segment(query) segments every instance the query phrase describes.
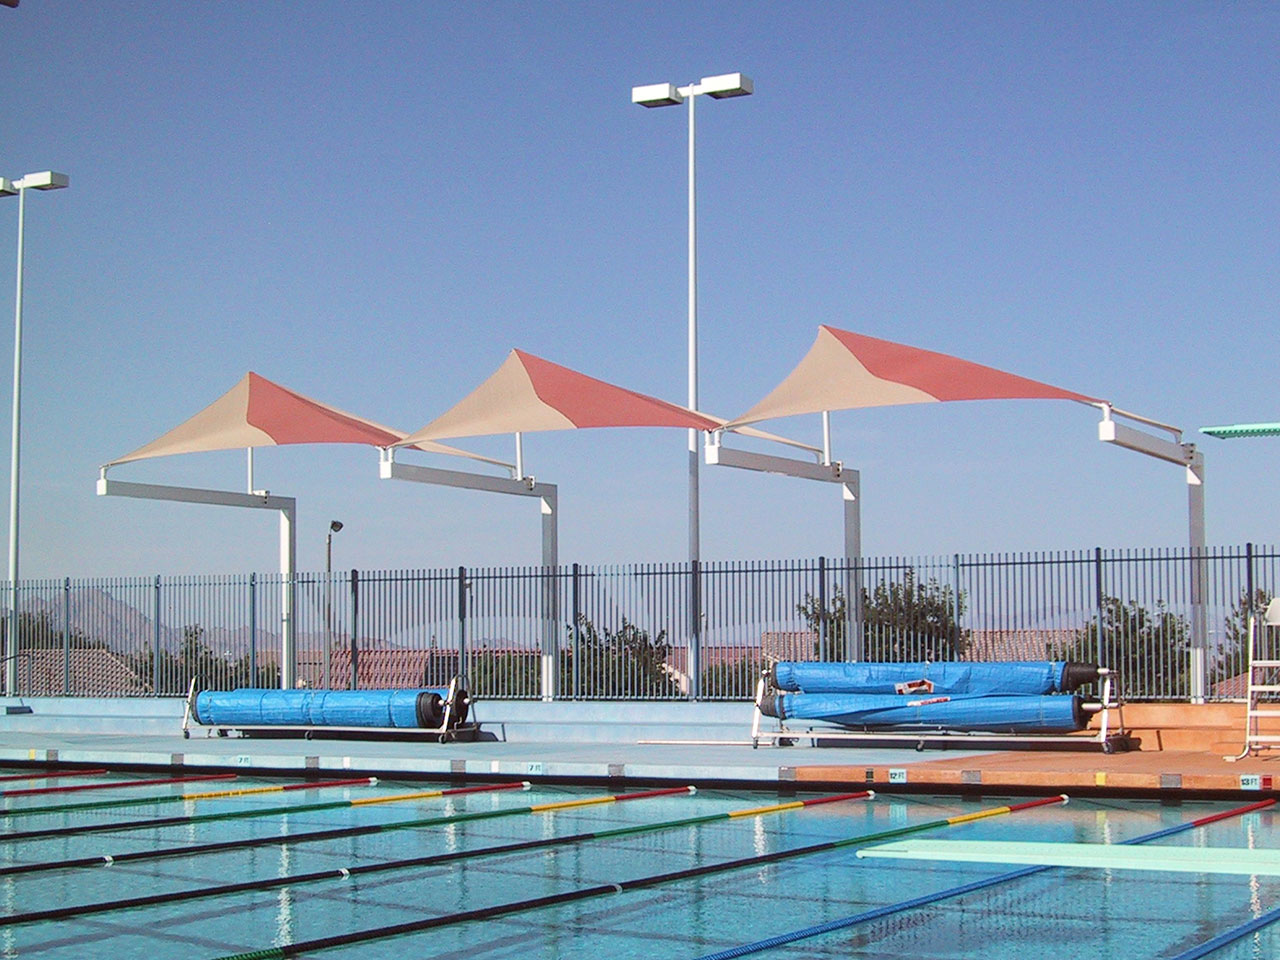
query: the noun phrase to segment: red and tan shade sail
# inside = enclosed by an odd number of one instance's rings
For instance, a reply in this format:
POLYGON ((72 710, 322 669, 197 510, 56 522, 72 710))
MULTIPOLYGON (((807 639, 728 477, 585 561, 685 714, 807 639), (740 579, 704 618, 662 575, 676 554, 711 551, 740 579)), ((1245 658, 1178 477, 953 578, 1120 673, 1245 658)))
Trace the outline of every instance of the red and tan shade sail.
POLYGON ((406 446, 436 439, 600 427, 677 427, 711 431, 720 427, 721 421, 670 403, 602 381, 519 350, 513 350, 495 372, 454 407, 395 445, 406 446))
MULTIPOLYGON (((284 387, 250 371, 228 392, 188 420, 143 447, 110 462, 107 466, 133 461, 176 454, 305 443, 353 443, 384 447, 396 444, 402 440, 404 433, 320 402, 284 387)), ((419 448, 432 452, 456 455, 492 463, 499 462, 444 445, 424 443, 419 448)))
POLYGON ((1101 400, 955 357, 822 325, 809 353, 775 389, 751 409, 727 425, 729 429, 763 420, 824 411, 932 402, 1003 399, 1063 399, 1095 404, 1101 400))

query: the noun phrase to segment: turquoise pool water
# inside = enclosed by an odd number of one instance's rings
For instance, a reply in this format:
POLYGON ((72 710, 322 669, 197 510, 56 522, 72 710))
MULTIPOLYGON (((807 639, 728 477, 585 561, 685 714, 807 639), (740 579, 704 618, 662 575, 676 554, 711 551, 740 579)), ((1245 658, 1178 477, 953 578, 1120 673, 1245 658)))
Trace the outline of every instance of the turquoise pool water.
MULTIPOLYGON (((41 958, 193 958, 216 957, 563 892, 942 819, 1001 805, 1005 800, 882 795, 872 801, 850 801, 640 834, 171 904, 0 928, 2 956, 41 958)), ((282 876, 773 805, 788 799, 744 791, 711 791, 296 844, 282 840, 303 831, 514 808, 600 795, 600 791, 541 787, 528 792, 513 791, 199 824, 0 843, 0 867, 252 837, 281 838, 268 846, 201 855, 0 877, 0 914, 14 913, 282 876)), ((857 859, 855 845, 814 855, 372 942, 302 954, 336 958, 692 958, 1012 870, 999 865, 857 859)), ((1059 868, 753 955, 763 957, 972 958, 999 960, 1172 957, 1280 904, 1280 878, 1059 868)), ((1224 802, 1155 803, 1073 799, 1066 807, 1045 807, 914 834, 935 839, 1078 841, 1114 843, 1242 805, 1224 802)), ((413 792, 433 785, 383 782, 379 785, 5 818, 5 833, 413 792)), ((1275 848, 1278 814, 1266 809, 1154 841, 1177 846, 1275 848)), ((251 786, 262 781, 234 782, 0 800, 6 808, 251 786)), ((1210 955, 1217 960, 1280 957, 1279 922, 1210 955)))

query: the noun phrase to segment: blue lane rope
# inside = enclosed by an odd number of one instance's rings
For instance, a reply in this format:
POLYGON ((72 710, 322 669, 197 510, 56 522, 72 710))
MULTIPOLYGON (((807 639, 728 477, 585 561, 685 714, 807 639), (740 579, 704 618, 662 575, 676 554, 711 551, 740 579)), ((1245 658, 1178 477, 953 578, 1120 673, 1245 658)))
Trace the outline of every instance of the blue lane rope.
POLYGON ((1280 919, 1280 908, 1276 908, 1251 920, 1170 958, 1167 960, 1196 960, 1236 941, 1280 919))
MULTIPOLYGON (((1051 865, 1028 867, 903 901, 879 907, 851 916, 838 919, 702 956, 697 960, 728 960, 768 950, 794 942, 831 932, 989 887, 1055 868, 1051 865)), ((1275 800, 1268 800, 1173 826, 1124 841, 1124 845, 1140 844, 1159 839, 1233 816, 1257 810, 1274 804, 1275 800)), ((1187 960, 1204 955, 1203 953, 1188 953, 1172 960, 1187 960)), ((1236 937, 1247 935, 1250 931, 1242 930, 1236 937)))

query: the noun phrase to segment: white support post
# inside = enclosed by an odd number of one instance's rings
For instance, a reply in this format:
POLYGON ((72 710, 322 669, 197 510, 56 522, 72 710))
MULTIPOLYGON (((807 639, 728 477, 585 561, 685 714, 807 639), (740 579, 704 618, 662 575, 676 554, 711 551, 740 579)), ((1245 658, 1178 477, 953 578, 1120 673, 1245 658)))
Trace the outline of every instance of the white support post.
POLYGON ((1193 703, 1204 703, 1207 693, 1208 664, 1207 581, 1204 483, 1204 455, 1195 450, 1193 445, 1186 444, 1191 449, 1186 471, 1191 558, 1190 587, 1192 612, 1191 677, 1191 698, 1193 703))
POLYGON ((296 589, 296 506, 292 501, 289 506, 280 510, 280 565, 282 578, 281 587, 281 689, 293 689, 297 684, 297 646, 295 609, 296 589))
MULTIPOLYGON (((556 695, 558 640, 556 633, 558 622, 558 490, 555 484, 538 482, 532 477, 507 478, 400 463, 396 461, 394 447, 381 450, 379 469, 381 479, 392 479, 539 499, 541 517, 542 563, 544 570, 542 604, 542 625, 540 677, 541 697, 547 701, 556 695)), ((522 452, 517 444, 519 464, 514 471, 523 475, 522 452)))
POLYGON ((296 681, 296 624, 294 614, 296 567, 296 498, 271 495, 264 491, 249 493, 117 481, 108 479, 103 467, 96 485, 97 496, 120 496, 133 498, 280 511, 280 565, 282 584, 281 613, 282 631, 281 688, 290 689, 296 681))
POLYGON ((723 446, 720 433, 713 434, 707 443, 705 457, 707 463, 815 481, 840 484, 843 507, 843 533, 846 569, 844 579, 847 619, 844 657, 850 660, 862 660, 861 639, 863 614, 861 602, 862 592, 861 559, 861 495, 859 471, 844 467, 842 463, 831 459, 830 425, 829 414, 824 411, 822 463, 817 463, 745 451, 723 446))
POLYGON ((863 660, 862 633, 864 616, 862 603, 863 581, 861 566, 861 500, 859 471, 851 470, 852 478, 842 481, 842 493, 844 508, 844 540, 846 567, 845 582, 846 607, 847 613, 845 659, 851 661, 863 660))
POLYGON ((542 563, 544 570, 542 585, 542 640, 541 663, 541 698, 546 701, 554 700, 558 693, 559 610, 558 557, 558 493, 553 485, 545 485, 551 488, 542 494, 540 501, 542 520, 542 563))
POLYGON ((1100 403, 1104 418, 1098 425, 1098 440, 1184 467, 1188 490, 1188 539, 1190 555, 1189 573, 1191 616, 1190 683, 1191 702, 1203 703, 1207 690, 1207 629, 1205 552, 1206 548, 1204 485, 1205 470, 1204 457, 1194 444, 1181 442, 1182 433, 1178 428, 1126 412, 1115 410, 1108 404, 1100 403), (1112 419, 1113 414, 1167 431, 1175 438, 1168 440, 1131 428, 1112 419))

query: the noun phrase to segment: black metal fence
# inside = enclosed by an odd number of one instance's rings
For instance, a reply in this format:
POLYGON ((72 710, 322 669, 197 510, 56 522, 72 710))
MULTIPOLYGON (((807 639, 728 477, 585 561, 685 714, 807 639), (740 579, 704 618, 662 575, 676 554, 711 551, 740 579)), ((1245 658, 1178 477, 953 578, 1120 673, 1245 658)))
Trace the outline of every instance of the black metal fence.
POLYGON ((1112 667, 1128 700, 1234 699, 1244 696, 1248 621, 1280 588, 1280 552, 1250 544, 1193 553, 1187 549, 1066 551, 1053 553, 811 560, 385 571, 298 575, 287 581, 277 574, 20 581, 16 645, 9 646, 12 617, 0 619, 0 637, 16 671, 15 693, 27 695, 183 696, 193 675, 207 688, 280 685, 286 636, 294 636, 296 683, 316 688, 436 686, 461 673, 476 694, 488 698, 741 700, 750 697, 763 664, 777 659, 968 660, 1085 659, 1112 667))

